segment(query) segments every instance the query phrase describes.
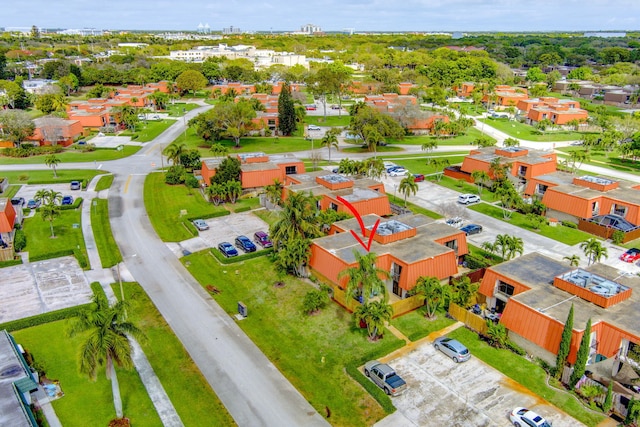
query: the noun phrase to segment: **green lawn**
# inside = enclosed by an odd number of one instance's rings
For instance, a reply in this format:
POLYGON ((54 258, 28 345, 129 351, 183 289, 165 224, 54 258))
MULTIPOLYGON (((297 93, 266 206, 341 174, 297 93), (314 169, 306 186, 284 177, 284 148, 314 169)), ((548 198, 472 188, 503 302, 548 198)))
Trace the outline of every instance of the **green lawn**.
POLYGON ((399 165, 404 167, 412 173, 418 173, 427 175, 442 171, 441 169, 437 169, 432 165, 426 163, 431 158, 439 158, 446 157, 450 164, 462 163, 465 153, 452 153, 450 154, 437 152, 430 155, 422 155, 395 159, 392 157, 385 156, 384 160, 389 160, 399 165))
POLYGON ((481 105, 477 105, 470 103, 460 102, 462 103, 449 103, 450 107, 457 109, 463 114, 475 116, 480 115, 488 110, 481 105))
MULTIPOLYGON (((590 165, 609 168, 613 170, 620 171, 636 175, 640 175, 640 162, 621 158, 616 152, 606 152, 602 150, 597 150, 591 149, 589 152, 590 156, 590 160, 584 163, 590 165)), ((569 160, 569 164, 571 165, 571 161, 569 157, 572 151, 585 150, 580 146, 575 147, 562 147, 558 149, 561 153, 559 155, 560 158, 569 160)))
POLYGON ((422 310, 418 309, 396 318, 391 321, 391 324, 399 330, 408 338, 412 341, 416 341, 427 336, 433 332, 438 331, 456 322, 455 320, 446 317, 446 313, 443 311, 438 311, 436 318, 432 320, 428 319, 423 315, 422 310))
POLYGON ((568 131, 555 131, 549 130, 542 134, 538 134, 538 131, 532 126, 507 119, 498 119, 489 118, 485 119, 479 119, 479 121, 506 133, 512 137, 531 141, 542 142, 564 141, 579 140, 582 138, 583 133, 568 131))
MULTIPOLYGON (((391 144, 412 145, 422 145, 428 141, 434 140, 437 141, 438 146, 449 146, 472 145, 477 138, 483 135, 478 129, 472 127, 466 130, 465 134, 450 138, 437 138, 433 136, 426 135, 408 136, 401 140, 395 140, 391 139, 387 142, 391 144)), ((489 139, 494 140, 493 138, 489 137, 489 139)))
POLYGON ((177 117, 181 117, 187 112, 200 107, 200 105, 193 103, 189 103, 180 102, 172 104, 171 103, 167 104, 166 108, 163 112, 167 112, 170 116, 177 117))
POLYGON ((393 145, 381 146, 377 147, 375 153, 367 148, 359 144, 357 145, 353 145, 352 147, 342 148, 340 152, 347 153, 369 153, 373 156, 375 154, 379 155, 382 153, 399 152, 405 150, 401 147, 393 145))
POLYGON ((248 306, 249 316, 238 324, 289 380, 322 415, 327 407, 331 410, 331 424, 342 426, 369 426, 386 415, 377 402, 345 372, 345 367, 354 363, 360 364, 367 360, 379 357, 403 345, 401 341, 387 331, 382 340, 372 343, 366 337, 365 331, 355 327, 352 316, 337 304, 331 303, 317 315, 311 316, 302 313, 301 306, 305 294, 313 288, 305 282, 288 276, 284 278, 285 286, 277 289, 273 284, 279 280, 268 257, 255 258, 229 266, 221 266, 208 250, 180 258, 186 267, 203 286, 212 284, 222 291, 212 297, 230 314, 237 313, 237 301, 243 301, 248 306))
MULTIPOLYGON (((110 382, 105 378, 104 369, 99 370, 96 381, 91 381, 86 375, 79 373, 78 352, 82 342, 82 336, 68 337, 69 320, 54 322, 13 332, 16 341, 32 354, 39 365, 43 366, 49 379, 58 379, 65 396, 52 402, 56 414, 64 427, 106 426, 115 416, 110 382)), ((162 427, 161 422, 136 371, 117 369, 123 403, 124 413, 131 421, 132 425, 144 427, 162 427)))
POLYGON ((154 139, 168 128, 175 123, 175 119, 166 119, 162 120, 146 120, 148 121, 141 120, 136 126, 136 131, 128 131, 120 133, 119 136, 130 136, 134 140, 138 142, 148 142, 154 139))
MULTIPOLYGON (((411 201, 411 197, 408 196, 406 206, 414 213, 419 213, 431 218, 436 219, 442 218, 442 215, 435 212, 414 204, 411 201)), ((399 194, 396 196, 389 194, 389 201, 398 205, 404 206, 405 202, 403 196, 399 194)))
MULTIPOLYGON (((196 427, 204 425, 219 426, 231 426, 236 425, 224 406, 209 385, 185 349, 144 291, 137 283, 123 283, 125 297, 130 305, 128 312, 131 320, 144 331, 147 338, 141 345, 147 357, 185 426, 191 426, 196 427)), ((115 294, 120 297, 120 286, 113 283, 112 287, 115 294)))
POLYGON ((465 328, 459 328, 447 335, 458 340, 468 347, 473 355, 530 390, 530 391, 551 403, 588 426, 596 426, 605 419, 604 415, 599 415, 586 410, 572 395, 546 385, 546 372, 538 366, 508 350, 493 348, 480 339, 477 334, 465 328))
POLYGON ((105 175, 101 177, 96 185, 95 190, 97 192, 110 188, 112 184, 114 179, 114 175, 110 174, 109 175, 105 175))
POLYGON ((22 186, 18 185, 10 184, 5 191, 5 192, 0 193, 1 197, 10 199, 15 196, 16 193, 20 190, 22 186))
MULTIPOLYGON (((65 152, 54 154, 61 161, 57 168, 64 168, 64 163, 72 163, 98 161, 96 162, 115 160, 130 156, 138 152, 142 148, 139 146, 125 145, 123 150, 112 149, 108 148, 99 148, 93 151, 88 151, 84 152, 76 149, 74 145, 64 151, 65 152)), ((47 155, 39 155, 25 158, 17 158, 0 156, 0 165, 19 164, 44 164, 47 155)), ((53 171, 48 172, 53 176, 53 171)))
POLYGON ((164 241, 173 242, 185 240, 194 237, 195 228, 186 224, 190 221, 186 218, 209 217, 217 213, 227 212, 223 206, 215 206, 203 198, 197 190, 190 191, 183 185, 168 185, 164 183, 164 173, 150 173, 145 180, 144 202, 151 222, 160 238, 164 241))
POLYGON ((113 236, 108 213, 108 200, 95 198, 92 202, 91 211, 91 226, 102 265, 102 268, 108 268, 114 266, 122 261, 122 256, 113 236))
POLYGON ((68 210, 61 210, 59 215, 53 222, 54 237, 51 237, 50 222, 43 219, 39 210, 34 217, 25 219, 23 227, 27 240, 27 245, 24 251, 29 251, 29 259, 45 259, 54 258, 74 253, 80 264, 84 269, 83 263, 90 269, 89 262, 81 227, 81 213, 80 208, 68 210))
MULTIPOLYGON (((350 122, 350 116, 344 112, 341 116, 326 116, 326 122, 324 116, 311 116, 307 115, 305 118, 305 124, 313 124, 321 126, 344 127, 348 126, 350 122)), ((327 106, 327 111, 331 110, 330 109, 330 105, 327 106)), ((322 107, 320 105, 318 110, 322 111, 322 107)))
POLYGON ((57 169, 57 179, 51 170, 14 171, 4 171, 0 172, 1 175, 9 179, 10 184, 43 184, 68 183, 74 180, 84 181, 83 180, 89 181, 97 175, 108 173, 108 172, 100 170, 85 170, 61 169, 57 169))
POLYGON ((530 231, 537 232, 544 236, 572 246, 584 241, 595 236, 580 230, 560 225, 553 227, 543 223, 539 231, 534 230, 531 226, 525 215, 517 212, 513 213, 510 220, 505 221, 502 209, 492 205, 484 203, 474 204, 468 208, 501 220, 530 231))

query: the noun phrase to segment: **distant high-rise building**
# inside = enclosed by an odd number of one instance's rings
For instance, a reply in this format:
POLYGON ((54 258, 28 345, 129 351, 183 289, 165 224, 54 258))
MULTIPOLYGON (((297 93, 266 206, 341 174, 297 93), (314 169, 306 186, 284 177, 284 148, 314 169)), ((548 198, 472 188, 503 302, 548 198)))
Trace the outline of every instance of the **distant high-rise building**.
POLYGON ((230 26, 222 29, 222 34, 227 35, 240 34, 244 33, 243 32, 240 28, 232 26, 230 26))
POLYGON ((308 34, 322 33, 322 28, 313 24, 307 24, 303 26, 302 26, 300 30, 301 33, 308 34))

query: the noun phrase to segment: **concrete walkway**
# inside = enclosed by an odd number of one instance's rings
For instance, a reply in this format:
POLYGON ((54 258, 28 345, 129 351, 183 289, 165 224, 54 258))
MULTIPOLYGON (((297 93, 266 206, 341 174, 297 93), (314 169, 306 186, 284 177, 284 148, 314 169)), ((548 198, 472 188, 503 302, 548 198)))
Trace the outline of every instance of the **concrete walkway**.
MULTIPOLYGON (((91 210, 93 206, 93 199, 98 197, 107 198, 108 191, 98 193, 94 192, 96 185, 102 175, 95 176, 87 187, 82 208, 82 226, 85 243, 91 266, 91 270, 85 272, 87 277, 91 282, 99 282, 110 302, 114 303, 117 299, 111 287, 111 283, 115 283, 119 281, 118 273, 123 277, 130 276, 128 272, 107 268, 103 269, 95 241, 91 224, 91 210)), ((182 427, 183 423, 138 342, 134 338, 128 337, 133 349, 132 360, 142 382, 164 426, 169 427, 182 427)), ((55 417, 55 413, 50 406, 47 415, 49 421, 49 414, 55 417)))

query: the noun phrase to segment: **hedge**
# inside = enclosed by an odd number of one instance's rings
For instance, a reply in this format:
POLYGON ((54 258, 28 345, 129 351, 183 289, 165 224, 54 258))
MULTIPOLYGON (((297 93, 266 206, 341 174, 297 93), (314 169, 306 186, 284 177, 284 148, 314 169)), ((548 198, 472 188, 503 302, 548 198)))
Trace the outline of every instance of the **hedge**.
POLYGON ((217 248, 211 248, 210 251, 213 256, 220 262, 223 264, 231 264, 250 259, 268 255, 273 252, 273 248, 269 248, 249 253, 228 258, 223 255, 217 248))
POLYGON ((30 257, 29 260, 31 262, 35 262, 40 261, 67 256, 74 256, 77 260, 81 268, 85 269, 88 268, 88 261, 85 257, 83 252, 78 249, 69 249, 65 250, 61 250, 56 252, 47 253, 36 256, 30 257))
POLYGON ((90 303, 80 305, 63 309, 37 315, 0 324, 0 330, 5 329, 10 332, 40 325, 77 316, 81 311, 90 306, 90 303))
POLYGON ((218 211, 208 214, 192 217, 186 217, 185 219, 189 221, 193 221, 197 219, 207 219, 230 215, 231 212, 227 210, 222 210, 224 211, 218 211))
POLYGON ((249 211, 251 210, 251 207, 249 206, 243 206, 233 210, 235 213, 239 213, 249 211))
POLYGON ((17 259, 5 261, 0 261, 0 268, 3 268, 18 265, 22 264, 22 259, 20 258, 17 259))
POLYGON ((60 206, 60 210, 74 210, 78 208, 83 202, 83 198, 82 197, 78 197, 78 198, 74 200, 73 204, 69 205, 62 205, 60 206))

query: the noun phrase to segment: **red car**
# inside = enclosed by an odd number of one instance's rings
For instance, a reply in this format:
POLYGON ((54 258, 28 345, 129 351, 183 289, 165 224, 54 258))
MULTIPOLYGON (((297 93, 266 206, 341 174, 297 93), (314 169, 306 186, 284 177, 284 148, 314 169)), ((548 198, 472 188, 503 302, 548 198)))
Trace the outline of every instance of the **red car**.
POLYGON ((422 174, 413 174, 414 180, 414 182, 423 182, 425 179, 424 175, 422 174))
POLYGON ((623 261, 630 263, 640 260, 640 249, 636 248, 631 248, 621 255, 620 258, 623 261))

